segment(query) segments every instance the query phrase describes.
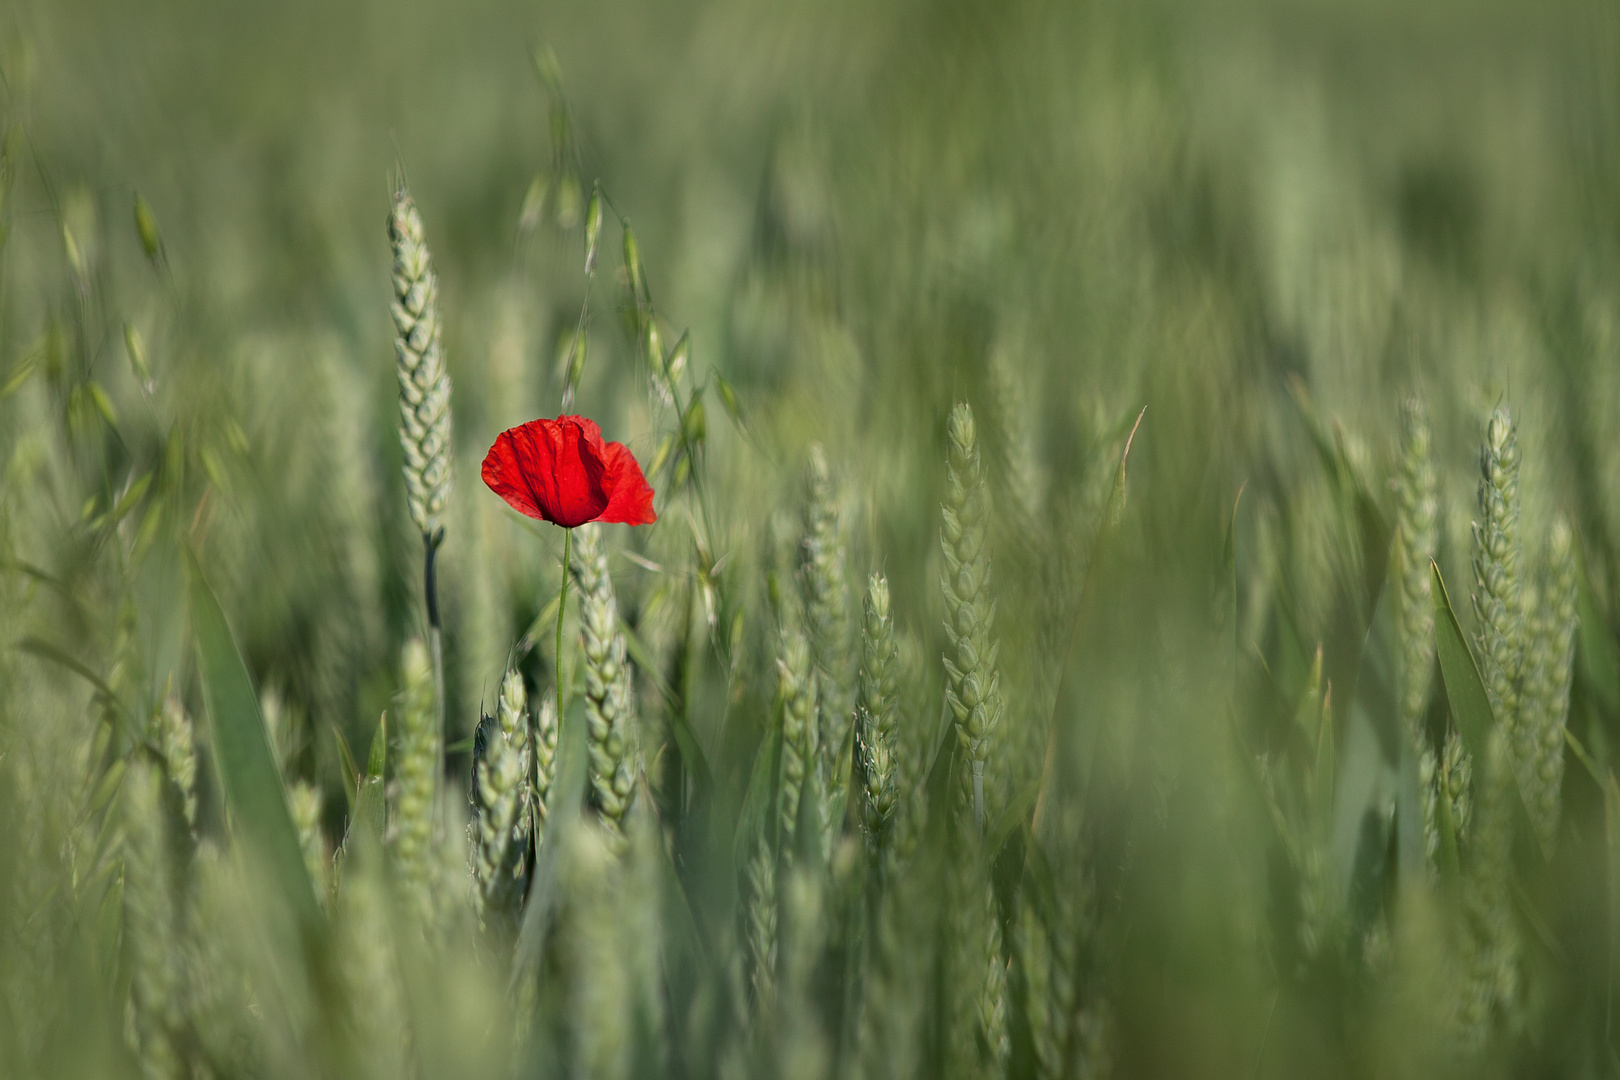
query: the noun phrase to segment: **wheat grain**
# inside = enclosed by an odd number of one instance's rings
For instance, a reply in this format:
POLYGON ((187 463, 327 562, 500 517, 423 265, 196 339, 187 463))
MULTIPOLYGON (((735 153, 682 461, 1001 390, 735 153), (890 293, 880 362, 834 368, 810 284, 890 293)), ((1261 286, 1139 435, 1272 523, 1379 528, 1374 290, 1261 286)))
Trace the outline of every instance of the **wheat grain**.
POLYGON ((551 812, 550 799, 556 776, 556 757, 560 732, 555 699, 549 695, 542 695, 535 721, 533 737, 533 754, 535 761, 532 806, 534 812, 532 831, 536 850, 544 840, 545 828, 551 812))
POLYGON ((1012 927, 1012 950, 1017 991, 1024 1001, 1024 1011, 1030 1030, 1031 1050, 1035 1075, 1042 1078, 1054 1078, 1060 1075, 1063 1025, 1053 986, 1053 969, 1056 961, 1044 926, 1027 892, 1021 893, 1017 918, 1012 927))
POLYGON ((857 715, 860 765, 865 784, 864 819, 869 843, 875 853, 886 849, 900 793, 898 730, 899 723, 897 654, 887 579, 879 573, 870 577, 864 605, 864 620, 857 715))
POLYGON ((1463 881, 1463 984, 1456 1016, 1459 1047, 1465 1055, 1482 1053, 1492 1037, 1520 1019, 1520 946, 1512 890, 1512 842, 1515 793, 1508 734, 1499 727, 1489 735, 1481 771, 1478 812, 1463 881))
POLYGON ((776 857, 762 836, 755 846, 746 866, 747 886, 747 900, 745 934, 755 1011, 758 1016, 768 1013, 773 1006, 777 955, 776 857))
POLYGON ((1002 931, 991 880, 980 872, 976 856, 981 846, 975 838, 962 838, 953 859, 951 896, 952 928, 949 985, 952 1007, 949 1035, 951 1054, 949 1063, 950 1075, 965 1080, 1004 1076, 1010 1051, 1006 996, 1007 988, 1007 962, 1003 952, 1002 931))
POLYGON ((1516 428, 1506 407, 1497 409, 1490 419, 1482 452, 1479 497, 1481 519, 1474 526, 1473 572, 1475 585, 1473 599, 1482 675, 1498 723, 1514 738, 1517 729, 1518 687, 1523 650, 1522 637, 1520 545, 1518 531, 1519 505, 1519 455, 1516 428))
POLYGON ((997 669, 998 646, 993 637, 995 606, 990 590, 990 557, 987 545, 983 474, 972 411, 965 403, 955 406, 949 418, 946 500, 942 509, 942 545, 946 566, 940 582, 947 606, 946 634, 951 647, 944 661, 948 676, 946 692, 965 766, 960 772, 965 804, 971 807, 976 826, 982 830, 986 813, 985 772, 1002 712, 999 673, 997 669))
POLYGON ((624 838, 624 821, 635 796, 635 782, 640 769, 634 700, 625 640, 618 626, 618 609, 598 526, 590 524, 573 529, 572 571, 580 592, 580 632, 584 665, 589 767, 592 801, 604 824, 621 843, 624 838))
POLYGON ((180 1021, 180 979, 177 967, 176 915, 161 792, 162 776, 148 764, 137 761, 124 778, 123 811, 125 828, 124 919, 130 943, 130 1010, 128 1036, 144 1077, 150 1080, 167 1080, 184 1076, 183 1065, 174 1037, 180 1021))
POLYGON ((405 990, 399 960, 394 947, 387 891, 375 864, 363 864, 351 870, 347 868, 335 903, 333 948, 337 978, 342 990, 340 1000, 346 1027, 347 1074, 371 1080, 383 1080, 412 1074, 412 1033, 407 1024, 405 990))
POLYGON ((1395 593, 1399 637, 1401 718, 1414 751, 1425 745, 1421 725, 1430 687, 1435 649, 1431 565, 1436 556, 1438 543, 1436 475, 1431 458, 1431 439, 1425 411, 1420 401, 1414 398, 1405 402, 1402 412, 1404 435, 1399 475, 1394 484, 1396 499, 1396 559, 1394 568, 1399 577, 1395 593))
POLYGON ((323 900, 327 895, 329 857, 321 827, 322 801, 320 790, 306 781, 299 780, 288 788, 288 806, 297 833, 306 868, 317 897, 323 900))
POLYGON ((780 715, 782 748, 779 813, 779 838, 784 851, 794 846, 800 813, 800 803, 808 785, 814 786, 820 765, 817 748, 818 734, 816 719, 817 681, 809 646, 803 634, 790 628, 782 632, 781 653, 777 661, 778 679, 776 709, 780 715))
POLYGON ((1419 759, 1420 785, 1423 795, 1425 850, 1431 867, 1438 866, 1441 843, 1440 800, 1445 800, 1456 839, 1460 845, 1467 842, 1472 822, 1472 760, 1456 730, 1452 729, 1447 735, 1439 755, 1426 746, 1419 759))
POLYGON ((628 946, 620 920, 622 890, 616 851, 623 845, 605 830, 576 826, 565 839, 563 878, 567 899, 563 920, 568 980, 566 1011, 573 1063, 571 1074, 596 1080, 618 1080, 629 1075, 632 1063, 631 980, 627 965, 628 946))
POLYGON ((421 216, 409 192, 402 186, 395 193, 388 229, 393 249, 393 281, 395 296, 392 313, 397 335, 395 340, 400 397, 401 433, 408 507, 413 524, 426 539, 438 535, 451 491, 451 383, 441 344, 442 331, 438 302, 438 284, 425 238, 421 216))
POLYGON ((789 867, 783 885, 783 913, 776 1029, 777 1074, 785 1080, 823 1080, 826 1076, 832 1051, 819 1013, 815 977, 826 947, 829 925, 826 890, 821 871, 801 864, 789 867))
POLYGON ((178 700, 171 695, 164 698, 156 717, 158 746, 163 759, 167 777, 179 795, 184 819, 188 829, 195 830, 197 808, 196 785, 196 761, 192 723, 178 700))
POLYGON ((477 904, 481 915, 511 916, 521 903, 524 890, 529 838, 534 821, 530 806, 530 733, 526 691, 520 673, 509 670, 503 680, 493 724, 488 717, 481 723, 475 747, 471 799, 475 815, 469 827, 470 855, 477 904))
POLYGON ((817 676, 817 738, 830 799, 837 800, 846 783, 838 762, 851 724, 852 703, 849 689, 850 649, 850 606, 845 574, 845 553, 834 484, 824 451, 818 443, 810 447, 801 506, 802 531, 798 572, 808 636, 817 676))
POLYGON ((1565 741, 1564 727, 1569 707, 1576 622, 1576 576, 1572 535, 1568 523, 1561 518, 1555 522, 1548 544, 1548 563, 1538 580, 1533 604, 1527 589, 1526 644, 1520 730, 1524 745, 1515 755, 1521 792, 1543 851, 1551 857, 1558 827, 1565 741))
POLYGON ((438 774, 441 767, 439 728, 435 713, 433 675, 428 650, 420 639, 412 638, 402 653, 397 763, 392 789, 393 812, 390 833, 400 876, 425 922, 431 913, 433 880, 433 834, 436 817, 434 810, 438 774))

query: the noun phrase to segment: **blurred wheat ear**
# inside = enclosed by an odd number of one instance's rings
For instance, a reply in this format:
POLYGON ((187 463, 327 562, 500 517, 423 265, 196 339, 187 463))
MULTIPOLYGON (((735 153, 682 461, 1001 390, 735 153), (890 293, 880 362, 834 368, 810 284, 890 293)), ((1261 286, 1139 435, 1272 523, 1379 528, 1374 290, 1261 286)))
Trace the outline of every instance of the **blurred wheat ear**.
POLYGON ((946 562, 940 585, 946 601, 946 635, 951 647, 945 661, 948 676, 947 699, 954 721, 963 764, 960 774, 965 803, 971 810, 976 829, 982 832, 986 815, 986 771, 1003 708, 997 666, 999 647, 992 636, 996 607, 991 591, 984 478, 972 410, 965 404, 958 404, 949 416, 946 497, 942 512, 941 544, 946 562))
POLYGON ((868 840, 874 854, 883 855, 889 848, 894 817, 900 797, 898 729, 899 725, 898 668, 888 583, 882 574, 871 575, 864 603, 864 621, 859 686, 859 704, 856 711, 859 763, 865 784, 864 819, 868 840))
POLYGON ((389 832, 400 877, 412 899, 416 915, 426 924, 431 919, 432 905, 435 811, 435 798, 443 759, 434 705, 433 671, 427 647, 420 638, 410 640, 402 652, 397 765, 392 785, 392 817, 389 832))
POLYGON ((473 822, 468 826, 475 893, 481 918, 515 919, 525 890, 530 836, 536 820, 532 811, 530 721, 526 691, 520 673, 510 669, 503 678, 494 724, 486 717, 479 727, 475 743, 472 790, 473 822))
POLYGON ((845 552, 833 478, 821 444, 812 444, 805 472, 804 493, 801 505, 802 533, 798 570, 809 641, 817 675, 817 737, 831 805, 841 805, 847 788, 846 771, 840 763, 851 721, 852 705, 849 685, 852 667, 850 606, 845 573, 845 552))

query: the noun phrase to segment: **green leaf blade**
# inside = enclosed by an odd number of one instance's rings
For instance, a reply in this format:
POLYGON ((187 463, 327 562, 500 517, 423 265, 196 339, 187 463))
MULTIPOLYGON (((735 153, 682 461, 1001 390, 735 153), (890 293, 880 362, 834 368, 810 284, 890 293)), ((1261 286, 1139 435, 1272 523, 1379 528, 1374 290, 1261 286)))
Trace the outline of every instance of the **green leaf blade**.
POLYGON ((233 812, 234 826, 250 852, 259 860, 306 932, 321 927, 322 917, 287 805, 283 784, 251 681, 220 605, 193 556, 189 559, 192 620, 207 711, 211 725, 214 756, 227 804, 233 812))
POLYGON ((1437 564, 1431 561, 1432 595, 1435 611, 1435 630, 1438 656, 1451 712, 1466 746, 1477 760, 1483 761, 1486 741, 1495 723, 1493 712, 1477 665, 1464 637, 1437 564))

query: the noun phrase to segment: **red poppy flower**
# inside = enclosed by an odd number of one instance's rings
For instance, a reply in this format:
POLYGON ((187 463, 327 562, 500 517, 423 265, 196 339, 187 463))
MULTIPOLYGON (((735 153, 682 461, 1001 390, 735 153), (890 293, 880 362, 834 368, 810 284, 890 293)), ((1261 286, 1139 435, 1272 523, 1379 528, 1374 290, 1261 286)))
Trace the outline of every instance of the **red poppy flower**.
POLYGON ((653 493, 631 451, 621 443, 603 441, 598 424, 587 418, 569 415, 552 420, 536 419, 500 434, 482 464, 482 480, 521 514, 571 528, 593 521, 637 525, 654 523, 653 493))

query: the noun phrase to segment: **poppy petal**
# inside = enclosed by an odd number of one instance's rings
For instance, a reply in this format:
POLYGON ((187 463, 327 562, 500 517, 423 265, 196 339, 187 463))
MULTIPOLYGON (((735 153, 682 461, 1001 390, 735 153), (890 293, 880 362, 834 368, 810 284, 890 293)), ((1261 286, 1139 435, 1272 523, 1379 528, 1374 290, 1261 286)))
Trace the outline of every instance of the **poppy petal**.
POLYGON ((631 451, 623 444, 615 442, 605 443, 606 486, 609 494, 608 503, 597 519, 604 522, 634 525, 650 524, 658 520, 653 505, 653 492, 631 451))
POLYGON ((595 519, 608 506, 607 467, 600 452, 590 443, 592 433, 600 440, 599 431, 590 431, 573 416, 556 420, 536 420, 501 433, 487 455, 481 472, 487 485, 521 513, 571 528, 595 519))
POLYGON ((482 465, 481 476, 488 487, 506 501, 514 509, 527 516, 544 519, 545 515, 526 478, 519 463, 519 454, 515 445, 517 428, 500 434, 487 453, 482 465))
POLYGON ((603 461, 607 460, 606 444, 601 434, 599 424, 590 418, 578 415, 564 415, 557 418, 557 423, 571 423, 577 425, 581 430, 585 440, 603 461))

